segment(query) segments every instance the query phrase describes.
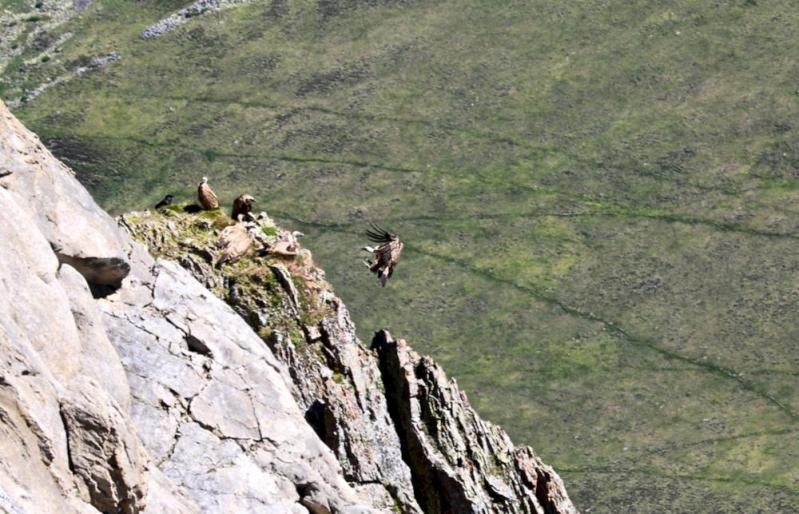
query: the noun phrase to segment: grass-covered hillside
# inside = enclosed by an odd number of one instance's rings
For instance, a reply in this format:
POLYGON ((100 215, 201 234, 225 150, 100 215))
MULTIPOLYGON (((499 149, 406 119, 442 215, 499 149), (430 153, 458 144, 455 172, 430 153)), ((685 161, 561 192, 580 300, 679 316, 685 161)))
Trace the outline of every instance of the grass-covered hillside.
MULTIPOLYGON (((790 512, 799 501, 799 107, 799 9, 789 0, 645 1, 641 0, 517 1, 266 0, 201 15, 156 39, 141 39, 138 32, 181 6, 183 2, 97 0, 79 15, 45 32, 46 41, 23 37, 0 79, 0 96, 16 102, 45 82, 60 81, 15 111, 69 165, 112 213, 147 207, 169 191, 187 202, 204 174, 226 202, 246 190, 280 223, 300 230, 365 335, 384 326, 441 362, 485 417, 503 425, 518 442, 529 443, 562 474, 577 506, 589 512, 790 512), (382 290, 360 261, 368 220, 395 230, 407 241, 404 258, 387 288, 382 290), (121 58, 103 66, 90 64, 115 52, 121 58)), ((14 12, 35 10, 34 2, 0 1, 14 12)))

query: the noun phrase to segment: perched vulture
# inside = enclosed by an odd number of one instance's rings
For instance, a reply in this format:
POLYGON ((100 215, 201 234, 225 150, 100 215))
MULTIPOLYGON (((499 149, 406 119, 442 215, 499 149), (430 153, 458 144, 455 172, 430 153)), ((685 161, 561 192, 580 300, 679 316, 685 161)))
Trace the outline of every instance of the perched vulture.
POLYGON ((220 267, 225 263, 234 263, 244 256, 252 245, 253 241, 245 225, 239 222, 223 229, 216 243, 216 247, 220 250, 220 254, 216 261, 215 266, 220 267))
POLYGON ((255 202, 255 198, 247 194, 242 194, 234 200, 231 217, 235 220, 239 220, 239 215, 243 215, 244 219, 253 219, 251 213, 253 205, 255 202))
POLYGON ((367 246, 363 249, 373 254, 374 260, 366 263, 370 270, 377 275, 382 287, 385 287, 387 281, 392 275, 394 269, 398 264, 404 245, 397 235, 386 231, 376 225, 372 224, 372 228, 366 231, 369 240, 380 245, 375 248, 367 246))
POLYGON ((298 238, 305 235, 301 232, 297 231, 289 232, 285 230, 278 235, 278 240, 267 249, 268 253, 275 254, 285 257, 293 257, 297 256, 300 248, 299 245, 298 238))
POLYGON ((165 207, 171 204, 173 200, 173 195, 169 194, 167 194, 162 200, 155 205, 154 209, 157 210, 161 208, 165 207))
POLYGON ((209 186, 207 177, 203 177, 201 182, 198 187, 198 201, 204 210, 213 210, 219 208, 219 202, 217 196, 209 186))

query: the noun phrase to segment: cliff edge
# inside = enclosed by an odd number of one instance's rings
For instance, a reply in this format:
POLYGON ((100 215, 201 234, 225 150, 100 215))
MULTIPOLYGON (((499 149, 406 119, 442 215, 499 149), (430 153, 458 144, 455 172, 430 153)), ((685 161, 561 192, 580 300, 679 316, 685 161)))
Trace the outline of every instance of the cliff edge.
MULTIPOLYGON (((279 513, 452 512, 576 513, 557 474, 526 448, 515 448, 503 430, 480 419, 459 389, 434 362, 380 331, 369 349, 357 339, 351 319, 306 249, 291 256, 249 254, 233 265, 213 267, 217 234, 231 222, 221 213, 186 214, 177 209, 129 214, 115 221, 102 211, 71 173, 0 103, 0 384, 0 511, 13 513, 64 512, 272 512, 279 513)), ((256 223, 265 242, 282 236, 281 229, 264 216, 256 223)))

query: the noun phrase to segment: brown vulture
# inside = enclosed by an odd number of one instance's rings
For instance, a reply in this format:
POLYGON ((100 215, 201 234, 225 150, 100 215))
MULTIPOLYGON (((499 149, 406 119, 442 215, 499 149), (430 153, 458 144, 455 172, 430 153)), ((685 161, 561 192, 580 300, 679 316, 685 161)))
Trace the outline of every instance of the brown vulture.
POLYGON ((239 220, 239 215, 242 215, 245 220, 253 219, 251 213, 253 205, 255 202, 255 198, 247 194, 243 194, 234 199, 231 217, 235 220, 239 220))
POLYGON ((198 187, 198 201, 204 210, 213 210, 219 208, 219 201, 216 195, 208 184, 208 177, 203 177, 201 182, 198 187))
POLYGON ((275 243, 268 248, 268 253, 275 254, 285 257, 294 257, 298 255, 300 248, 298 238, 304 236, 303 232, 295 231, 289 233, 286 229, 280 232, 275 243))
POLYGON ((370 270, 377 275, 382 287, 385 287, 387 281, 392 275, 394 269, 398 264, 404 245, 397 234, 388 232, 373 223, 371 228, 367 230, 367 235, 370 241, 380 244, 375 248, 367 246, 363 249, 373 254, 374 260, 366 263, 370 270))
POLYGON ((225 263, 234 263, 244 256, 253 244, 253 241, 246 227, 243 223, 237 223, 223 229, 216 243, 216 247, 220 250, 220 254, 216 261, 215 266, 220 267, 225 263))

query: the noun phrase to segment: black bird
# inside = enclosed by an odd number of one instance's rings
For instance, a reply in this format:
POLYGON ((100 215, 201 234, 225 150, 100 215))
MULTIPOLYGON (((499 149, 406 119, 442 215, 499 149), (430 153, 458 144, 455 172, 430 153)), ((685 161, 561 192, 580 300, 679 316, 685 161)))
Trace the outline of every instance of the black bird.
POLYGON ((173 199, 173 195, 169 194, 168 194, 159 202, 155 205, 155 209, 157 210, 163 207, 165 207, 171 204, 173 199))

